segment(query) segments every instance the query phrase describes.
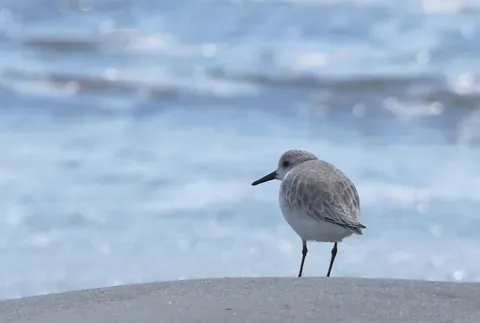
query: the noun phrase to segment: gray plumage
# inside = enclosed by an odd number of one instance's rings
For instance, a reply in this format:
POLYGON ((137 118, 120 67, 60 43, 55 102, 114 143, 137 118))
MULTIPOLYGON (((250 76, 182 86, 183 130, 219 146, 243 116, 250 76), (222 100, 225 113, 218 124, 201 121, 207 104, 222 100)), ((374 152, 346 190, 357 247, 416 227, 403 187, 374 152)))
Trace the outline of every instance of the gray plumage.
POLYGON ((318 159, 313 153, 303 150, 289 150, 279 158, 277 170, 252 183, 254 186, 270 180, 277 179, 282 181, 279 193, 279 201, 282 214, 287 222, 302 240, 302 259, 298 276, 302 276, 304 262, 308 251, 307 246, 307 241, 334 242, 327 278, 330 274, 337 252, 337 244, 347 237, 353 234, 362 235, 362 230, 366 228, 360 221, 360 201, 358 193, 352 181, 339 169, 330 163, 318 159))
MULTIPOLYGON (((314 159, 305 161, 291 169, 282 181, 280 189, 280 194, 285 200, 289 208, 296 211, 305 210, 309 216, 316 220, 329 222, 343 227, 357 234, 362 234, 362 229, 367 228, 359 222, 360 208, 360 201, 356 188, 349 178, 340 170, 333 165, 325 161, 314 159)), ((285 158, 289 158, 288 154, 285 158)))

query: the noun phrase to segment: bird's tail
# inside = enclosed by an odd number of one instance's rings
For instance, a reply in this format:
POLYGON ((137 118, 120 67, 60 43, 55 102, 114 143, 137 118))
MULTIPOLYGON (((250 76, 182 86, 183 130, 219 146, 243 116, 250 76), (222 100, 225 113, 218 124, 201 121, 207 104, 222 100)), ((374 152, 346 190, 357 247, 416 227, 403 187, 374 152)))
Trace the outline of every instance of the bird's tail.
POLYGON ((362 230, 367 228, 364 225, 360 223, 356 224, 358 225, 352 226, 350 228, 354 233, 359 235, 363 235, 363 234, 362 230))

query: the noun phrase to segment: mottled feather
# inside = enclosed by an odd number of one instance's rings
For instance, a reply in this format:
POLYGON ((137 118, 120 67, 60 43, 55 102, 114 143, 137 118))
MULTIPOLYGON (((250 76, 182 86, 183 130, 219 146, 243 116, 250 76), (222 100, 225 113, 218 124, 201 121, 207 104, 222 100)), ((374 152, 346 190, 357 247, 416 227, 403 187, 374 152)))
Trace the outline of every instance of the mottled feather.
POLYGON ((357 191, 350 179, 340 170, 330 163, 321 160, 316 159, 306 161, 296 166, 288 172, 281 184, 281 193, 291 210, 305 210, 310 217, 318 221, 323 221, 335 224, 345 228, 350 231, 357 234, 362 234, 362 229, 367 228, 359 222, 360 210, 360 203, 357 191))

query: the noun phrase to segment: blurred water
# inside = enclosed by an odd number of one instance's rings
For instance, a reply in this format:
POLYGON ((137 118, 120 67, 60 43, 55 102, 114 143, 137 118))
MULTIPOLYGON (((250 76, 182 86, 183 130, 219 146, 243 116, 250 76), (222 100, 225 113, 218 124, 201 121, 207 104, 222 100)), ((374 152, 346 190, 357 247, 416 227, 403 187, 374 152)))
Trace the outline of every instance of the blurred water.
MULTIPOLYGON (((333 276, 345 276, 480 281, 479 237, 480 217, 480 116, 479 103, 480 35, 480 1, 311 0, 307 1, 91 0, 1 0, 0 5, 0 247, 0 298, 5 298, 133 282, 231 276, 293 276, 297 272, 301 254, 301 241, 282 219, 277 203, 278 181, 253 188, 249 183, 274 169, 279 155, 288 148, 306 148, 343 169, 357 185, 362 203, 362 221, 368 228, 362 237, 351 237, 340 245, 333 276)), ((327 269, 331 244, 311 244, 304 274, 323 277, 327 269)))

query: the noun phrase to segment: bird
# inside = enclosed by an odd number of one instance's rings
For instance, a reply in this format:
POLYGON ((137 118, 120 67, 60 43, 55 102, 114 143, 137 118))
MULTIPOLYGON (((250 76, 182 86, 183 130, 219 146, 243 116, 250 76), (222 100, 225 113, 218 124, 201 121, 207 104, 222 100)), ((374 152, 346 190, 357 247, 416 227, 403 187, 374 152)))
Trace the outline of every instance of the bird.
POLYGON ((280 156, 276 170, 255 181, 250 185, 255 186, 273 180, 280 180, 279 199, 280 208, 285 220, 301 239, 302 243, 302 257, 298 277, 302 277, 303 269, 308 250, 307 245, 308 241, 333 243, 329 267, 326 276, 330 276, 337 253, 338 244, 353 234, 362 235, 366 226, 360 223, 360 201, 358 193, 354 184, 341 170, 329 162, 321 160, 313 153, 302 149, 293 149, 285 152, 280 156))

